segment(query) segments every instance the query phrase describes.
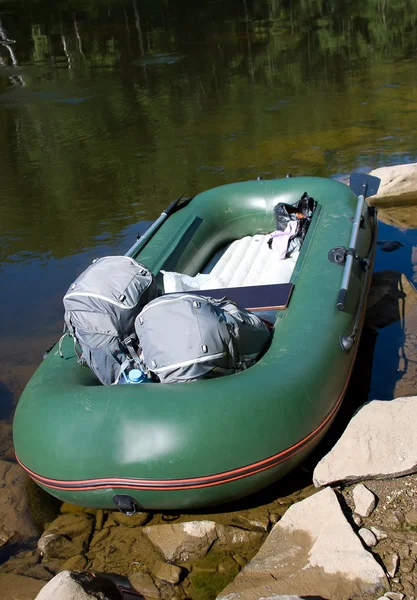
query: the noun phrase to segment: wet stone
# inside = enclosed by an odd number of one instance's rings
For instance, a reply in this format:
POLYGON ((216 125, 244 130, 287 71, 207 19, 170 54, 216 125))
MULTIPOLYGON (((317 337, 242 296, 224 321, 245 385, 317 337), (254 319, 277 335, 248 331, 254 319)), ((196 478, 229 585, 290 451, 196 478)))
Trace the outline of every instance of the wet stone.
POLYGON ((0 572, 12 572, 18 574, 25 575, 28 569, 40 563, 40 558, 39 554, 35 551, 31 551, 29 552, 20 552, 19 554, 12 556, 5 562, 0 566, 0 572))
POLYGON ((107 531, 107 536, 92 546, 87 554, 89 561, 87 568, 98 572, 112 572, 124 575, 128 575, 139 570, 152 571, 153 566, 161 561, 161 557, 147 537, 142 532, 142 528, 124 527, 114 527, 108 530, 103 530, 96 535, 104 534, 107 531))
POLYGON ((199 560, 204 557, 213 543, 217 538, 216 524, 212 521, 196 521, 194 522, 149 526, 143 528, 143 532, 163 556, 166 560, 174 562, 185 562, 191 558, 199 560))
POLYGON ((175 585, 180 581, 183 570, 180 567, 160 561, 157 565, 153 567, 152 574, 158 579, 170 584, 175 585))
POLYGON ((37 595, 46 584, 46 581, 11 573, 0 573, 0 587, 2 598, 8 598, 22 600, 31 600, 37 597, 37 595))
POLYGON ((255 551, 259 548, 263 539, 263 534, 259 532, 243 530, 236 527, 217 525, 216 530, 218 539, 214 542, 214 547, 219 550, 227 550, 242 551, 238 549, 241 549, 253 548, 255 551))
MULTIPOLYGON (((38 535, 38 529, 32 519, 31 506, 31 499, 27 492, 28 478, 19 465, 8 461, 0 460, 0 527, 3 534, 3 538, 14 542, 32 539, 38 535)), ((33 494, 38 494, 42 493, 38 487, 36 491, 32 486, 33 494)))
POLYGON ((0 530, 0 548, 6 545, 10 538, 10 534, 6 533, 4 530, 0 530))
POLYGON ((54 574, 57 574, 60 570, 62 563, 63 562, 58 559, 46 560, 45 559, 42 561, 42 565, 50 572, 54 574))
POLYGON ((106 520, 103 525, 103 529, 112 528, 110 527, 115 527, 117 524, 112 517, 113 516, 109 516, 106 520))
POLYGON ((59 571, 63 571, 65 570, 70 571, 74 571, 83 570, 86 566, 88 561, 86 557, 82 555, 75 555, 67 560, 60 566, 59 571))
POLYGON ((238 554, 234 554, 233 557, 236 562, 240 567, 244 567, 247 563, 247 560, 240 555, 238 554))
POLYGON ((94 534, 90 543, 90 548, 101 543, 101 542, 109 536, 110 530, 108 529, 102 529, 94 534))
POLYGON ((95 525, 95 530, 98 531, 102 529, 104 520, 104 511, 101 509, 100 508, 97 512, 96 516, 95 525))
POLYGON ((53 558, 67 559, 74 555, 83 554, 87 549, 94 525, 94 521, 92 516, 82 513, 70 513, 59 516, 56 520, 51 523, 38 541, 38 550, 42 556, 53 558))
POLYGON ((23 574, 28 577, 30 577, 44 581, 49 581, 54 577, 54 573, 48 570, 43 564, 38 564, 26 570, 23 574))
POLYGON ((150 514, 146 512, 137 512, 133 515, 129 516, 119 512, 114 511, 108 516, 114 523, 128 527, 135 527, 142 526, 150 520, 150 514))
POLYGON ((92 508, 75 505, 67 502, 63 502, 60 508, 61 515, 62 514, 70 514, 83 513, 92 515, 96 515, 99 509, 92 508))

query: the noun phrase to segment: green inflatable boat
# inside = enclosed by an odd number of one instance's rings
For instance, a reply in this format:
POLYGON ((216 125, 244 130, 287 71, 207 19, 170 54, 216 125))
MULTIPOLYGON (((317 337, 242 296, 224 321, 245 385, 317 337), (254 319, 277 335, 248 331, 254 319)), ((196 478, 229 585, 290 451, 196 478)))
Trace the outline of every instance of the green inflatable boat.
POLYGON ((230 286, 223 294, 244 303, 246 308, 263 312, 273 324, 272 342, 257 364, 237 374, 190 383, 101 386, 88 368, 78 365, 71 338, 64 340, 64 360, 54 345, 27 385, 19 401, 14 418, 14 444, 18 462, 34 481, 54 496, 74 504, 99 508, 119 508, 129 514, 137 509, 184 510, 233 501, 270 485, 298 465, 325 435, 340 406, 351 375, 363 321, 376 243, 377 217, 364 198, 376 192, 379 179, 353 173, 350 187, 335 181, 313 177, 298 177, 275 180, 257 180, 224 185, 204 192, 191 199, 175 201, 126 254, 151 268, 163 293, 164 280, 160 270, 194 276, 213 265, 231 242, 247 236, 262 236, 275 230, 274 207, 280 202, 295 204, 306 191, 317 203, 311 222, 288 280, 261 286, 230 286))

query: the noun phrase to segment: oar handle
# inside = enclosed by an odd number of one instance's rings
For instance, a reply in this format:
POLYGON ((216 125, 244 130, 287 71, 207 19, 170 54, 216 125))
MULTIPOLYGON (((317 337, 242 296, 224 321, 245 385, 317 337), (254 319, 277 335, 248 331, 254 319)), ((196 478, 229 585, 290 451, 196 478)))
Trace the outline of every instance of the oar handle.
POLYGON ((337 305, 338 310, 343 311, 345 306, 345 302, 349 285, 353 263, 353 258, 356 253, 356 245, 361 222, 362 212, 365 200, 366 186, 365 184, 364 193, 359 196, 356 208, 352 230, 350 239, 348 252, 346 256, 346 260, 344 270, 342 281, 338 296, 337 305))
POLYGON ((185 194, 189 188, 179 197, 175 200, 169 205, 146 231, 135 243, 126 253, 126 256, 132 257, 138 253, 147 243, 152 236, 165 220, 177 209, 178 205, 183 198, 185 194))
POLYGON ((342 310, 344 309, 345 302, 347 294, 347 289, 345 288, 341 288, 339 291, 337 302, 337 309, 341 311, 342 310))

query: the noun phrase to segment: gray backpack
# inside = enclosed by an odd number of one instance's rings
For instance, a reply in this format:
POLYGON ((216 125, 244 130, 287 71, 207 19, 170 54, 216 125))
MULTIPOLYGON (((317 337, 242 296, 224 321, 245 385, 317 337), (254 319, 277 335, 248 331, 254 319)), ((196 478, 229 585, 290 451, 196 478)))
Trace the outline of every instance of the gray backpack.
POLYGON ((157 287, 154 276, 145 266, 126 256, 111 256, 95 260, 76 280, 70 287, 63 299, 65 311, 64 321, 69 333, 74 339, 74 346, 80 363, 88 365, 100 381, 106 385, 118 382, 121 372, 133 365, 138 359, 136 351, 134 324, 135 319, 145 304, 157 297, 157 287))
POLYGON ((264 350, 270 338, 270 332, 265 323, 256 316, 226 299, 218 300, 190 293, 175 293, 162 296, 150 302, 136 319, 135 326, 142 352, 141 357, 146 368, 157 376, 162 383, 185 382, 235 373, 253 364, 264 350))

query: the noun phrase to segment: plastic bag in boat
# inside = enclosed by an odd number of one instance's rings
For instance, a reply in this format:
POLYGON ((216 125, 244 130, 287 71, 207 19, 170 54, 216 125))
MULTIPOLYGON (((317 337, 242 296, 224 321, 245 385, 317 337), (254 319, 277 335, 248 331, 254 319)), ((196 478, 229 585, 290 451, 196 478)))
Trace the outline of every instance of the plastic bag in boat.
POLYGON ((162 296, 150 302, 136 318, 135 327, 142 351, 143 360, 148 370, 157 376, 162 383, 186 382, 235 373, 253 365, 265 349, 271 334, 266 325, 256 316, 226 299, 218 300, 191 293, 174 293, 162 296))
POLYGON ((286 230, 289 221, 297 221, 297 227, 289 239, 287 249, 286 256, 289 257, 294 252, 299 251, 303 242, 316 207, 318 203, 305 191, 301 198, 294 204, 278 203, 274 208, 276 223, 276 229, 282 231, 286 230))
POLYGON ((142 264, 127 256, 110 256, 95 260, 75 281, 64 296, 65 322, 68 332, 74 339, 74 346, 81 364, 88 365, 103 385, 117 382, 122 371, 134 366, 134 362, 138 362, 136 338, 134 327, 134 322, 144 305, 157 296, 157 286, 153 273, 142 264))
POLYGON ((180 273, 161 270, 163 277, 164 289, 165 293, 192 291, 208 289, 217 289, 225 287, 222 281, 217 277, 211 274, 204 274, 198 273, 195 277, 180 273))

